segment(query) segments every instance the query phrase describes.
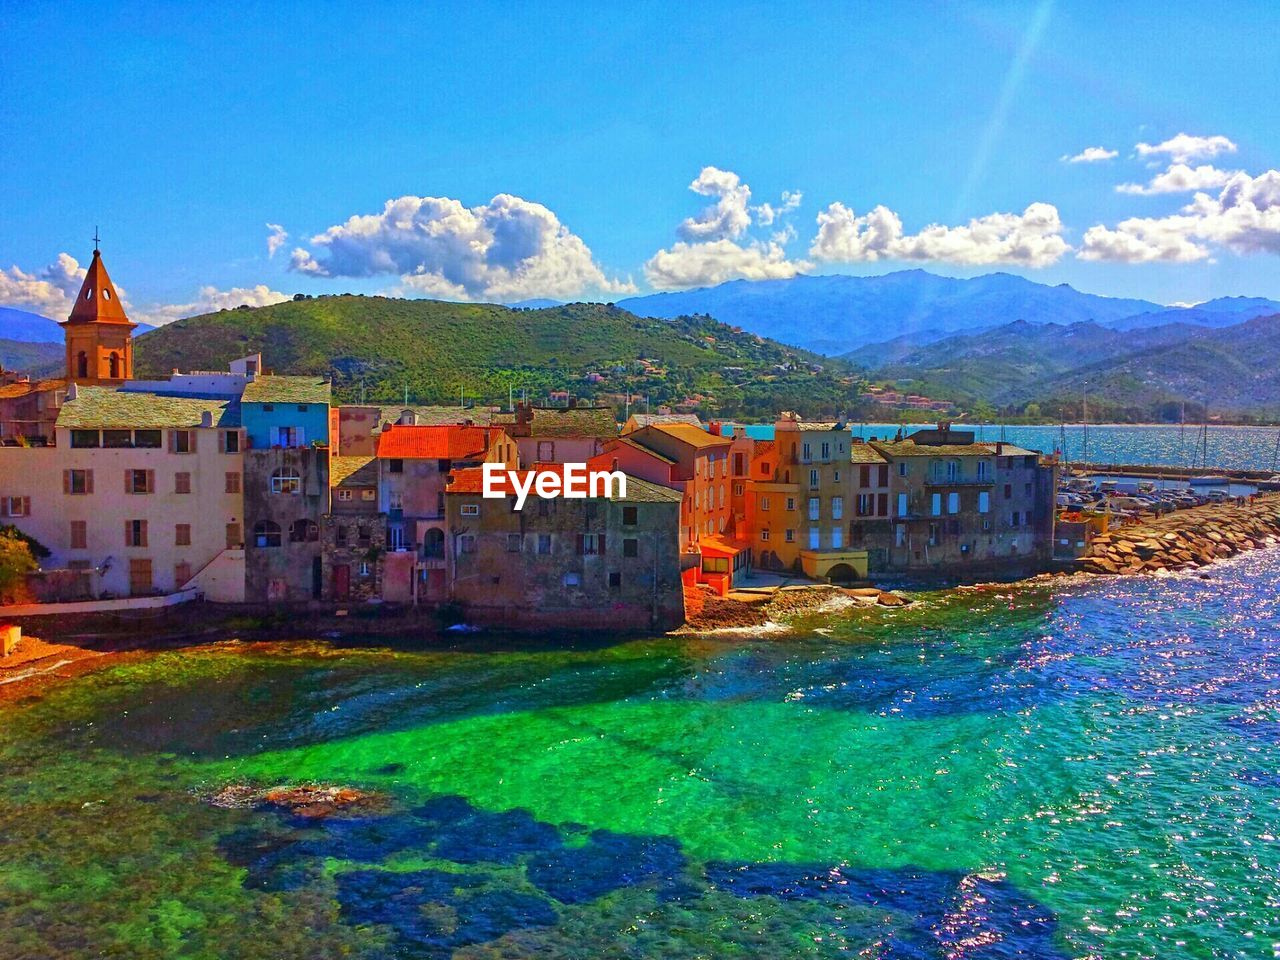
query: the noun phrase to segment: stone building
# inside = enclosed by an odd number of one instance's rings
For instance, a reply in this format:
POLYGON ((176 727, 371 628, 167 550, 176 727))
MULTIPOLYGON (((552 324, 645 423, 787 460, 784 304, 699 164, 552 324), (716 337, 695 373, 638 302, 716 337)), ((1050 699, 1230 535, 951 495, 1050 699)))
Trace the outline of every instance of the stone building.
POLYGON ((480 469, 457 471, 446 495, 450 560, 449 595, 468 622, 523 628, 553 627, 613 630, 666 630, 683 622, 683 601, 678 530, 681 495, 677 491, 628 475, 625 498, 529 499, 520 512, 514 509, 515 498, 484 499, 480 469))
POLYGON ((320 599, 323 594, 323 564, 320 525, 329 511, 329 489, 328 448, 321 446, 291 447, 252 448, 244 451, 244 508, 246 527, 245 596, 249 602, 300 602, 320 599))
POLYGON ((539 463, 584 463, 603 451, 606 443, 618 436, 618 426, 611 407, 581 404, 570 398, 567 406, 539 406, 517 402, 513 416, 500 416, 495 422, 503 425, 518 447, 520 466, 527 469, 539 463))
POLYGON ((376 458, 370 457, 330 457, 330 510, 321 521, 322 565, 322 598, 331 602, 368 601, 382 598, 387 526, 385 515, 378 510, 378 470, 376 458))

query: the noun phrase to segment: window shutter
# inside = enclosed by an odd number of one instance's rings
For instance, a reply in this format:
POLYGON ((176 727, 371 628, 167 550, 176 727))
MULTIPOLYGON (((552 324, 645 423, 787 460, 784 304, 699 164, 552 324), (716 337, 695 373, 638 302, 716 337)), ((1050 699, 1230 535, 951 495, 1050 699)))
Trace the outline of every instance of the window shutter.
POLYGON ((132 537, 132 528, 131 521, 125 519, 124 524, 124 542, 126 546, 133 546, 132 537))
POLYGON ((71 472, 69 469, 63 471, 63 494, 70 494, 71 490, 71 472))
POLYGON ((9 498, 5 497, 0 497, 0 517, 9 517, 9 498))
POLYGON ((90 469, 85 471, 85 489, 87 494, 93 494, 93 483, 94 471, 90 469))
POLYGON ((605 547, 606 541, 605 534, 602 533, 597 535, 597 539, 598 553, 602 555, 605 553, 605 547))
POLYGON ((176 453, 177 449, 177 430, 168 430, 168 453, 176 453))
POLYGON ((134 492, 133 483, 133 472, 130 470, 126 470, 124 474, 125 490, 126 494, 131 494, 134 492))
POLYGON ((28 517, 31 515, 30 504, 30 496, 25 496, 21 498, 22 500, 22 509, 23 515, 28 517))
POLYGON ((301 426, 296 428, 296 446, 303 447, 306 445, 305 434, 305 428, 301 426))
POLYGON ((270 428, 270 446, 280 446, 280 428, 274 426, 270 428))
POLYGON ((193 429, 189 433, 189 452, 195 454, 197 450, 197 439, 199 434, 198 431, 193 429))
POLYGON ((146 488, 145 492, 152 493, 156 490, 154 478, 154 470, 146 470, 146 488))
POLYGON ((144 547, 148 547, 147 538, 147 521, 143 519, 140 523, 140 541, 139 546, 144 547))
POLYGON ((584 555, 585 551, 584 535, 580 533, 576 535, 576 546, 578 555, 584 555))

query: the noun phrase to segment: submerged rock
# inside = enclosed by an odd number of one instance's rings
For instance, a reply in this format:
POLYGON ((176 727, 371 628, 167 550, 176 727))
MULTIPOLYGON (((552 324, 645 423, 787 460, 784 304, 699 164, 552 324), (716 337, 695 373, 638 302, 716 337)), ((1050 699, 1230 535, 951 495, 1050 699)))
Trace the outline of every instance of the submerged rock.
POLYGON ((325 818, 340 814, 350 816, 385 812, 390 806, 389 799, 383 795, 354 788, 311 784, 261 788, 243 784, 231 784, 203 798, 213 806, 230 809, 271 808, 310 819, 325 818))

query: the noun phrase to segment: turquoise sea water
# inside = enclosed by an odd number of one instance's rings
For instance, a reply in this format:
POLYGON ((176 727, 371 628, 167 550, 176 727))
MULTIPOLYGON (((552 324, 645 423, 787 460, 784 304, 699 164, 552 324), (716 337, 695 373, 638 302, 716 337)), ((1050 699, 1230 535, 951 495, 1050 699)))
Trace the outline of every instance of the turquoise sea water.
POLYGON ((271 646, 229 644, 132 660, 51 688, 2 712, 0 748, 0 956, 7 958, 819 957, 940 958, 1275 957, 1280 937, 1280 551, 1260 551, 1214 567, 1210 581, 1182 575, 937 595, 910 609, 839 611, 801 623, 799 637, 658 638, 557 648, 476 643, 453 650, 344 649, 307 641, 271 646), (375 815, 315 823, 270 810, 220 810, 199 797, 229 783, 281 784, 306 780, 385 792, 392 807, 375 815))
MULTIPOLYGON (((1004 441, 1044 452, 1061 451, 1068 460, 1087 459, 1094 462, 1125 464, 1153 464, 1190 467, 1204 463, 1206 453, 1199 426, 1157 425, 1090 425, 1087 431, 1087 446, 1084 426, 1078 425, 1056 426, 981 425, 973 427, 980 441, 1004 441)), ((1280 471, 1279 427, 1209 426, 1207 442, 1207 462, 1210 467, 1280 471)), ((855 423, 851 425, 852 433, 865 439, 893 437, 900 425, 855 423)), ((774 431, 771 424, 747 425, 748 435, 760 439, 772 439, 774 431)), ((915 424, 901 427, 907 435, 920 427, 915 424)))

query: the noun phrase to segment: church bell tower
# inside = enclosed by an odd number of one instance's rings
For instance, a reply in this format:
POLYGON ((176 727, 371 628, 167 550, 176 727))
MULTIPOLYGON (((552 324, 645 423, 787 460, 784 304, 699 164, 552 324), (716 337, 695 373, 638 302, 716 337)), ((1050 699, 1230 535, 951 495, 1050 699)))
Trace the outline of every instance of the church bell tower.
POLYGON ((95 250, 83 284, 68 318, 63 324, 66 348, 66 376, 69 382, 84 384, 118 384, 133 377, 133 357, 132 332, 137 325, 129 320, 102 261, 95 237, 95 250))

